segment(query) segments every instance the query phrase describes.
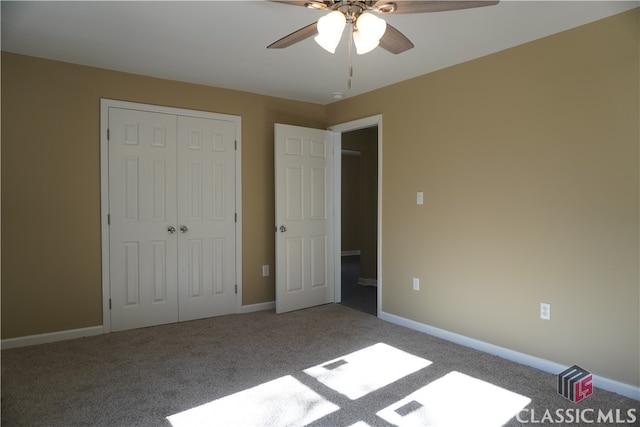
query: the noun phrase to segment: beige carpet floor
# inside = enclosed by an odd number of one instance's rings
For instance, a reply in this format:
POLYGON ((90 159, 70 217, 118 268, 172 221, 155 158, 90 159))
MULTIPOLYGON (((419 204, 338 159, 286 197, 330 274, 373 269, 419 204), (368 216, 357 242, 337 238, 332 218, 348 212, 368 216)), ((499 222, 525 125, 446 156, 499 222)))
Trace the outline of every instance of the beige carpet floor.
POLYGON ((576 404, 558 394, 556 376, 401 327, 344 306, 332 304, 280 315, 269 311, 220 317, 115 333, 74 340, 2 351, 2 426, 254 426, 306 425, 317 426, 380 426, 403 425, 466 426, 531 425, 570 425, 566 423, 540 423, 546 412, 566 416, 582 411, 583 421, 617 412, 630 422, 629 414, 637 414, 638 402, 597 388, 591 396, 576 404))

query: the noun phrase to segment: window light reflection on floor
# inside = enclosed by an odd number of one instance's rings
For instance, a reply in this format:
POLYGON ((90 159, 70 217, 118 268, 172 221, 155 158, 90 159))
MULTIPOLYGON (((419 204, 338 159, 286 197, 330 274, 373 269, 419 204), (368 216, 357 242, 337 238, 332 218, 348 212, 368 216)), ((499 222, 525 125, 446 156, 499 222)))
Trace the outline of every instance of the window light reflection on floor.
POLYGON ((416 391, 403 399, 377 413, 379 417, 396 426, 417 426, 424 427, 433 426, 444 427, 448 426, 457 427, 461 426, 488 427, 502 426, 521 411, 524 407, 530 403, 531 399, 492 384, 458 372, 454 371, 416 391))
POLYGON ((373 427, 363 421, 359 421, 355 423, 348 426, 346 427, 373 427))
POLYGON ((341 408, 330 402, 291 376, 285 376, 280 378, 185 411, 166 417, 173 427, 222 426, 301 426, 311 423, 341 408))
MULTIPOLYGON (((167 417, 173 427, 219 426, 304 426, 342 409, 321 395, 323 387, 319 383, 324 385, 354 401, 432 364, 429 360, 408 353, 383 343, 379 343, 302 371, 319 382, 316 387, 314 380, 305 381, 306 385, 290 375, 285 376, 167 417)), ((402 399, 375 414, 379 418, 393 425, 400 426, 440 427, 453 426, 496 427, 505 424, 531 402, 529 398, 467 375, 454 371, 412 392, 402 399)), ((364 421, 359 421, 348 427, 371 427, 364 421)), ((369 417, 374 414, 361 414, 369 417)))
POLYGON ((353 400, 357 399, 371 392, 375 391, 431 364, 431 361, 418 357, 383 343, 379 343, 347 355, 304 370, 305 373, 315 378, 323 384, 353 400))

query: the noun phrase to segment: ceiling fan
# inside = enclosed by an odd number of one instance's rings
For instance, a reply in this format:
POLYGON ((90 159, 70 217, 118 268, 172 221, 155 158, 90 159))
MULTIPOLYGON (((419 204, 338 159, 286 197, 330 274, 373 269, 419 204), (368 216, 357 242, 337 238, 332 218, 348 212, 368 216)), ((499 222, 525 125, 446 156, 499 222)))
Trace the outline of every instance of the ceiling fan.
POLYGON ((316 0, 286 1, 270 0, 283 4, 307 7, 311 9, 328 11, 329 13, 315 22, 289 34, 271 44, 267 48, 285 48, 313 36, 318 44, 328 51, 334 53, 346 25, 350 26, 354 43, 358 54, 364 54, 379 46, 392 53, 398 54, 413 48, 413 44, 405 35, 376 15, 422 13, 466 9, 494 5, 500 2, 489 0, 467 1, 452 0, 430 1, 400 0, 367 0, 363 1, 343 0, 316 0))

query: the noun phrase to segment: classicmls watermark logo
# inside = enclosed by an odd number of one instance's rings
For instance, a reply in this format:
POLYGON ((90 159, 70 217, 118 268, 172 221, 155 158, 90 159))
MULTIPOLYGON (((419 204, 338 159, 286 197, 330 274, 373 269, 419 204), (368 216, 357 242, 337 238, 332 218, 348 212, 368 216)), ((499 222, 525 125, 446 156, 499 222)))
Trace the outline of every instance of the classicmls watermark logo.
POLYGON ((593 394, 593 377, 591 373, 582 368, 577 365, 573 365, 573 366, 558 374, 558 393, 575 403, 576 403, 593 394))
MULTIPOLYGON (((576 405, 575 407, 550 409, 542 411, 526 408, 516 415, 516 419, 522 424, 558 424, 562 425, 575 424, 581 425, 628 424, 636 424, 639 419, 636 408, 623 410, 619 408, 606 410, 589 408, 582 405, 576 405)), ((580 402, 594 393, 592 374, 578 365, 574 365, 558 374, 557 392, 561 395, 574 403, 580 402)))

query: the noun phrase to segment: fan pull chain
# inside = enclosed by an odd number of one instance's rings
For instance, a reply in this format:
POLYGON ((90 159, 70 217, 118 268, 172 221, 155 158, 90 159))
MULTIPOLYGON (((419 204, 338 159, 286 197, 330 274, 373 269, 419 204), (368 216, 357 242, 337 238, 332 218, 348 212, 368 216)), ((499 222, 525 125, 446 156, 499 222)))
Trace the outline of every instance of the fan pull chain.
POLYGON ((348 90, 351 90, 352 84, 353 70, 352 57, 353 33, 354 27, 352 22, 350 26, 348 49, 348 80, 347 84, 348 90))

